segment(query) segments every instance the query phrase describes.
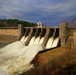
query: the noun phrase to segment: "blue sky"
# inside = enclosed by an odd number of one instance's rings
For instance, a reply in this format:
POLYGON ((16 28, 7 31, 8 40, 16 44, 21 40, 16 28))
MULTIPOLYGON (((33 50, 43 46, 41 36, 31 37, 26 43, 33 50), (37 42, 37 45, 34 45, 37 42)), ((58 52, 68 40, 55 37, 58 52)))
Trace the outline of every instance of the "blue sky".
POLYGON ((76 0, 0 0, 0 19, 9 19, 9 18, 13 19, 17 19, 27 21, 36 23, 39 22, 43 22, 43 24, 48 26, 53 25, 59 25, 59 23, 65 20, 70 21, 74 19, 75 17, 76 19, 76 0))

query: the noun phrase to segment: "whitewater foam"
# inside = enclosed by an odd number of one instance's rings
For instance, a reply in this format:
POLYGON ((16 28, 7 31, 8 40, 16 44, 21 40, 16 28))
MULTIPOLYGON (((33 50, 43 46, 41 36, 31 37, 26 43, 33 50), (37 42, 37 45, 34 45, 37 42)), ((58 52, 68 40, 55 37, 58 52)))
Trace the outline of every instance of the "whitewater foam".
POLYGON ((22 40, 19 40, 23 42, 25 38, 25 34, 21 39, 22 40))
POLYGON ((59 37, 55 38, 55 39, 52 45, 52 48, 57 47, 59 39, 59 37))
POLYGON ((35 44, 39 43, 40 37, 37 37, 34 42, 34 44, 35 44))
POLYGON ((0 50, 0 53, 3 53, 1 54, 0 55, 0 74, 3 75, 17 75, 22 73, 26 71, 32 69, 30 68, 34 68, 34 65, 32 64, 31 63, 36 55, 38 54, 38 52, 43 50, 43 47, 39 44, 34 44, 29 46, 25 46, 25 44, 24 43, 20 41, 17 41, 13 43, 8 45, 0 50))
POLYGON ((30 41, 29 45, 32 45, 33 44, 35 40, 35 36, 33 36, 30 41))
POLYGON ((44 40, 44 37, 42 37, 39 42, 39 44, 42 44, 44 40))
POLYGON ((54 38, 52 37, 51 36, 48 40, 47 44, 46 45, 46 49, 47 49, 51 48, 54 38))

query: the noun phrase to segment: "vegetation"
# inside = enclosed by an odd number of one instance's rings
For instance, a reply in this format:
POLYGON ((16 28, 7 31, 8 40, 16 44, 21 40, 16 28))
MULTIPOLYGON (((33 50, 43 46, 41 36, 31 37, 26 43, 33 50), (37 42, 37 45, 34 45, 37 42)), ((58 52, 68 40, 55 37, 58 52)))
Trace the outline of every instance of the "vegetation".
POLYGON ((0 20, 0 27, 17 27, 19 25, 17 24, 21 24, 25 27, 30 26, 36 26, 36 24, 34 23, 29 22, 16 19, 7 19, 9 20, 3 19, 5 20, 0 20))

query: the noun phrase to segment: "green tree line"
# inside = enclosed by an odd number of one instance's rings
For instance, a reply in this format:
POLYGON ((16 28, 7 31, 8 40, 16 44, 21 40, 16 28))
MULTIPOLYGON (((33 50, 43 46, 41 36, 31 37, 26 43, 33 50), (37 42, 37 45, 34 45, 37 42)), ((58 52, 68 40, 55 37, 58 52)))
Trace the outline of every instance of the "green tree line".
POLYGON ((30 26, 28 27, 35 26, 37 25, 34 23, 29 22, 16 19, 6 19, 8 20, 4 19, 2 20, 1 18, 0 23, 0 27, 17 27, 19 23, 20 24, 21 24, 25 27, 30 26))

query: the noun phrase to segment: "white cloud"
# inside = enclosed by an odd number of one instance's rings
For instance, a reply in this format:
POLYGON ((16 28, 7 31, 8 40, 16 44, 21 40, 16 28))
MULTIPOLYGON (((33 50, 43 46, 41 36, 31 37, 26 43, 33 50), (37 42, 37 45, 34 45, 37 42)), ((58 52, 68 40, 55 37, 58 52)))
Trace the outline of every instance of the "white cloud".
POLYGON ((40 19, 41 20, 46 20, 46 18, 50 18, 48 19, 52 18, 50 16, 54 17, 57 18, 55 17, 61 18, 65 17, 68 16, 66 17, 71 16, 76 16, 76 9, 75 11, 76 7, 75 9, 76 5, 76 0, 62 0, 64 1, 58 0, 0 0, 0 17, 4 16, 2 17, 7 16, 4 18, 17 18, 22 19, 22 18, 26 20, 27 20, 27 19, 35 22, 36 21, 40 19))

